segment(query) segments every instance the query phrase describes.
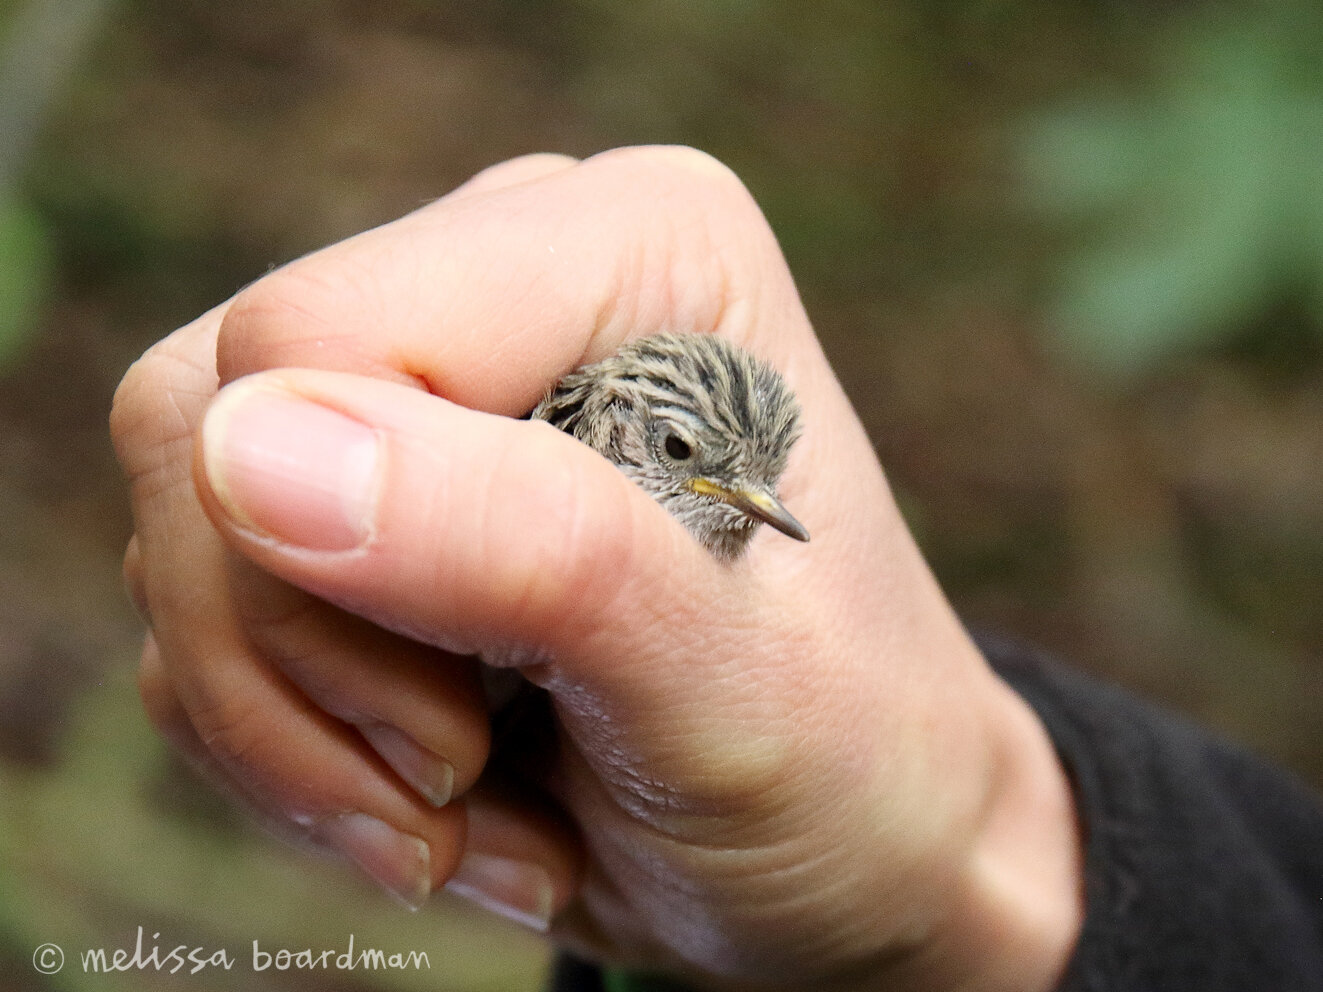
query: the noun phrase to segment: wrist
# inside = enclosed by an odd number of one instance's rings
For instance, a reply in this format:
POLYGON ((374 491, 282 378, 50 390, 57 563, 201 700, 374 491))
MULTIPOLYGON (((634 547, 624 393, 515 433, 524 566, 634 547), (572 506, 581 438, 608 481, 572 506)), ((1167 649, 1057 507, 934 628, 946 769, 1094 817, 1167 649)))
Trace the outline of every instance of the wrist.
MULTIPOLYGON (((813 987, 840 992, 874 992, 893 989, 909 992, 1049 992, 1057 987, 1068 965, 1083 922, 1083 846, 1070 783, 1046 731, 1034 712, 1016 693, 989 671, 984 705, 988 777, 974 826, 948 835, 955 845, 945 857, 950 871, 929 874, 936 901, 925 908, 923 891, 911 892, 912 920, 923 933, 912 942, 896 939, 907 928, 899 926, 881 954, 856 958, 853 964, 818 975, 813 987)), ((709 982, 694 985, 715 992, 741 992, 776 987, 769 983, 709 982)))
POLYGON ((993 781, 983 821, 968 851, 951 912, 935 936, 933 959, 945 962, 951 973, 937 987, 985 992, 1049 992, 1057 986, 1069 962, 1084 919, 1083 842, 1069 781, 1043 725, 1028 705, 1008 687, 996 679, 993 781))
POLYGON ((989 778, 977 823, 952 858, 953 876, 923 938, 908 948, 898 949, 839 983, 841 989, 891 989, 926 992, 1049 992, 1059 986, 1075 948, 1084 919, 1083 844, 1070 782, 1044 726, 1025 701, 989 670, 986 717, 989 778))

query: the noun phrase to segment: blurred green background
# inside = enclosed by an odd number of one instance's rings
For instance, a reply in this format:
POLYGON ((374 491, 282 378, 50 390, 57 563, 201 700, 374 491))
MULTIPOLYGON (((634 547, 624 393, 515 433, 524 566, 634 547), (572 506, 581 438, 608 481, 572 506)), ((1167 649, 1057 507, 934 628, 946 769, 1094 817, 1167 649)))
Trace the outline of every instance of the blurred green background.
POLYGON ((546 958, 536 940, 439 897, 431 911, 409 917, 332 862, 312 861, 269 840, 180 769, 144 725, 132 683, 139 631, 119 588, 118 559, 131 525, 104 427, 114 384, 142 349, 277 263, 410 210, 498 159, 538 149, 582 154, 639 141, 692 143, 724 159, 743 176, 777 230, 826 348, 859 410, 937 574, 969 622, 1026 638, 1211 724, 1323 786, 1323 14, 1315 0, 1252 2, 736 0, 498 0, 494 2, 114 0, 0 0, 0 820, 0 985, 10 990, 201 989, 531 989, 546 958), (82 976, 78 949, 131 947, 139 924, 166 946, 340 948, 345 941, 430 955, 432 970, 400 976, 231 972, 82 976), (63 945, 71 961, 51 978, 32 969, 32 951, 46 940, 63 945))

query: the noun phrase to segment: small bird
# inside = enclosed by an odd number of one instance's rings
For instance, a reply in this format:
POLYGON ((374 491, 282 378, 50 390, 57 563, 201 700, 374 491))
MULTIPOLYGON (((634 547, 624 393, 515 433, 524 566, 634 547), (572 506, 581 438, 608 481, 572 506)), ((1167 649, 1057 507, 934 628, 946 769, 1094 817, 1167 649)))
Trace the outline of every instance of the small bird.
POLYGON ((665 507, 719 560, 732 561, 742 554, 760 522, 793 538, 808 542, 809 534, 781 503, 775 491, 791 449, 800 434, 798 404, 778 371, 718 336, 702 334, 662 334, 629 341, 611 357, 571 372, 554 386, 529 416, 547 421, 597 450, 665 507))

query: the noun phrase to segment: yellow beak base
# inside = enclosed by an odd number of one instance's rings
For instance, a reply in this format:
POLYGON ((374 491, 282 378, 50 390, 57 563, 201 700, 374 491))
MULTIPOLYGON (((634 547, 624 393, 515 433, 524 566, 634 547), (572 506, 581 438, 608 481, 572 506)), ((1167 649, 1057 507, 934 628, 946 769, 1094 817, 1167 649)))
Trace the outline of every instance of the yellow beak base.
POLYGON ((803 542, 809 541, 809 534, 805 527, 789 512, 775 495, 764 490, 750 488, 732 489, 706 478, 699 477, 689 481, 688 486, 695 493, 725 502, 753 518, 769 525, 787 536, 803 542))

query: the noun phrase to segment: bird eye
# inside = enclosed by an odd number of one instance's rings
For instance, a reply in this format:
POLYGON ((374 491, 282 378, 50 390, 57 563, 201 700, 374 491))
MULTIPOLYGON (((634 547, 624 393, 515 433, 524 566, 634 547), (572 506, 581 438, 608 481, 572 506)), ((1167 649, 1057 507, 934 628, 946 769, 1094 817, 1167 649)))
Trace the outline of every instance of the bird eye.
POLYGON ((676 434, 669 434, 664 441, 664 447, 667 454, 676 461, 686 461, 692 456, 692 449, 690 445, 676 434))

